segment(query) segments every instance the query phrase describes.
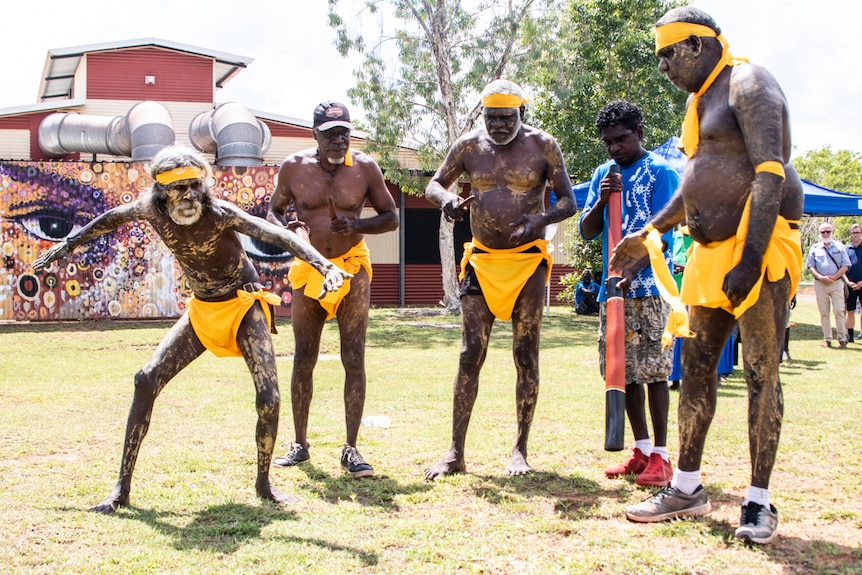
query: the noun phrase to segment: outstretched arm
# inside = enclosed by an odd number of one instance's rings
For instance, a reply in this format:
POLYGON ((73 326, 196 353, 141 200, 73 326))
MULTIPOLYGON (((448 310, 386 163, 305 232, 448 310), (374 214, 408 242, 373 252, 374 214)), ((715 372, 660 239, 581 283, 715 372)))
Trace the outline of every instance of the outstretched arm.
POLYGON ((276 245, 288 251, 311 265, 324 276, 323 289, 317 298, 323 297, 326 292, 339 290, 345 280, 354 277, 329 261, 307 241, 294 232, 274 224, 262 218, 250 215, 232 204, 223 201, 223 204, 233 218, 232 227, 239 232, 264 242, 276 245))
POLYGON ((109 232, 113 231, 123 224, 143 217, 143 205, 140 201, 114 208, 98 216, 84 226, 76 233, 72 234, 59 243, 53 246, 34 261, 33 269, 38 271, 48 266, 51 262, 66 258, 73 252, 75 248, 86 243, 95 238, 109 232))
MULTIPOLYGON (((627 235, 612 250, 612 255, 609 261, 609 266, 614 269, 621 270, 624 276, 628 275, 632 276, 649 262, 647 251, 644 242, 649 232, 649 224, 640 230, 627 235)), ((685 214, 681 191, 678 190, 667 205, 649 223, 663 235, 685 219, 685 214)))

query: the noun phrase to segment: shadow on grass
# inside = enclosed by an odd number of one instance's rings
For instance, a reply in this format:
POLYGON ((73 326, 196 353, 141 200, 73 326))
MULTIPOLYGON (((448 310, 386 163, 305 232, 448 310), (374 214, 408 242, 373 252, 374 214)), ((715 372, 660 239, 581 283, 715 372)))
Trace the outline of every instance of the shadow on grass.
POLYGON ((490 476, 476 475, 483 483, 472 488, 476 496, 495 504, 505 504, 521 497, 555 498, 554 510, 564 519, 575 520, 597 517, 597 505, 603 500, 610 499, 619 502, 625 500, 627 493, 624 488, 602 489, 598 483, 578 475, 566 476, 549 472, 535 471, 527 475, 510 477, 506 476, 490 476))
POLYGON ((388 511, 397 511, 401 509, 395 500, 398 495, 407 495, 426 491, 431 488, 431 484, 413 483, 402 485, 385 475, 375 475, 371 477, 356 479, 346 473, 334 476, 309 463, 304 463, 296 468, 306 474, 308 478, 308 483, 301 486, 302 489, 316 494, 327 503, 337 503, 341 501, 352 501, 368 507, 375 507, 388 511))
POLYGON ((127 507, 114 514, 116 518, 140 521, 174 540, 173 546, 178 550, 195 549, 225 553, 233 553, 250 540, 258 539, 264 527, 275 521, 296 520, 298 515, 293 511, 268 503, 262 503, 259 507, 242 504, 225 504, 212 506, 195 514, 187 525, 179 526, 174 523, 174 518, 182 520, 183 515, 178 513, 145 509, 133 506, 127 507))
MULTIPOLYGON (((179 516, 176 513, 129 507, 114 517, 139 521, 172 538, 174 548, 181 551, 192 549, 210 552, 231 554, 238 550, 249 541, 260 539, 263 528, 276 521, 296 521, 297 513, 277 505, 263 502, 259 507, 242 504, 226 504, 213 506, 196 514, 186 526, 177 526, 170 519, 179 516)), ((334 552, 346 552, 356 557, 366 566, 376 565, 379 561, 377 555, 364 550, 337 544, 325 540, 293 536, 276 536, 271 539, 285 542, 311 545, 334 552)))
MULTIPOLYGON (((646 529, 651 528, 659 530, 659 535, 666 537, 689 537, 692 530, 699 529, 706 535, 721 540, 728 548, 745 549, 766 555, 772 562, 784 566, 783 573, 857 573, 862 565, 862 549, 839 545, 829 541, 813 539, 809 540, 791 536, 782 535, 779 509, 779 528, 778 533, 771 543, 763 545, 749 544, 735 538, 735 531, 738 526, 738 521, 730 522, 723 519, 716 519, 710 514, 703 517, 679 519, 649 524, 641 524, 646 529)), ((709 499, 713 506, 713 514, 720 507, 728 506, 736 510, 740 509, 744 501, 742 497, 726 493, 718 487, 706 485, 709 499)))
MULTIPOLYGON (((744 548, 764 554, 777 564, 784 565, 789 573, 858 573, 862 567, 862 549, 835 544, 835 542, 815 539, 802 539, 798 537, 781 535, 780 509, 778 534, 773 541, 766 545, 748 544, 735 538, 735 533, 738 523, 731 523, 725 520, 714 519, 708 515, 702 518, 690 520, 676 520, 665 524, 699 521, 706 527, 710 536, 719 538, 730 547, 744 548)), ((715 510, 718 505, 740 509, 745 498, 728 494, 710 486, 706 488, 715 510)))

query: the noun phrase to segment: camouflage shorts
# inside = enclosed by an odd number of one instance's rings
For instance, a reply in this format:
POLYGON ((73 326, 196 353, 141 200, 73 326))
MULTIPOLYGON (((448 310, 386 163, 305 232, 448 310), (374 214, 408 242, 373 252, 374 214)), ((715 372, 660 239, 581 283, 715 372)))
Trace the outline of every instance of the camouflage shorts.
MULTIPOLYGON (((669 314, 670 306, 659 296, 649 296, 641 298, 624 299, 626 335, 626 384, 643 384, 666 380, 671 371, 673 354, 671 346, 662 351, 661 338, 669 314)), ((600 309, 600 322, 598 340, 601 375, 605 377, 605 351, 606 347, 607 307, 606 302, 602 302, 600 309)))

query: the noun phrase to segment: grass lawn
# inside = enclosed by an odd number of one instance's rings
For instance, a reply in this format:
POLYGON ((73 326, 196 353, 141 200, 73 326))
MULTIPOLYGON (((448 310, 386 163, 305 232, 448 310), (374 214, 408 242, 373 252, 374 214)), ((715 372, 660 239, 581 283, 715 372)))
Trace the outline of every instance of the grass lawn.
MULTIPOLYGON (((422 471, 445 453, 450 444, 452 388, 460 342, 459 318, 409 309, 373 310, 367 352, 368 390, 365 414, 390 416, 390 428, 362 427, 358 448, 378 473, 373 479, 355 480, 341 472, 338 459, 345 432, 336 324, 326 325, 310 418, 311 461, 293 469, 273 468, 273 484, 298 498, 297 504, 281 507, 260 502, 254 494, 254 393, 241 358, 217 359, 208 352, 172 381, 159 398, 136 468, 130 506, 108 517, 86 511, 111 491, 117 474, 134 376, 173 322, 100 322, 0 325, 0 572, 21 574, 166 573, 308 574, 577 573, 673 574, 862 573, 862 422, 862 342, 845 350, 820 348, 819 317, 812 296, 803 295, 793 315, 792 362, 782 364, 786 421, 770 490, 780 515, 779 536, 768 546, 748 547, 732 539, 749 479, 745 384, 738 369, 720 390, 718 410, 708 440, 702 471, 714 511, 703 519, 644 525, 627 522, 622 511, 651 493, 628 480, 607 480, 601 471, 626 455, 603 451, 604 395, 596 351, 597 318, 579 318, 568 308, 554 307, 543 328, 540 396, 530 439, 531 476, 510 478, 503 475, 515 436, 514 387, 510 323, 496 324, 467 440, 467 473, 425 484, 422 471)), ((278 455, 293 438, 289 391, 293 341, 290 323, 284 321, 275 339, 283 399, 278 455)), ((676 394, 672 395, 669 447, 674 461, 677 449, 676 394)))

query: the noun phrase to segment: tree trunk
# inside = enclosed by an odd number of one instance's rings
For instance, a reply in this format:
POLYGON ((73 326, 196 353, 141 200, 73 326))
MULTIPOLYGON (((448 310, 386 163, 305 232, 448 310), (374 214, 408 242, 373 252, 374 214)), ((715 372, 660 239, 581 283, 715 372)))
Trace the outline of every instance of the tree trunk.
POLYGON ((442 270, 442 278, 444 294, 441 304, 447 313, 460 313, 461 307, 454 248, 454 222, 449 222, 441 210, 440 221, 439 246, 442 270))

